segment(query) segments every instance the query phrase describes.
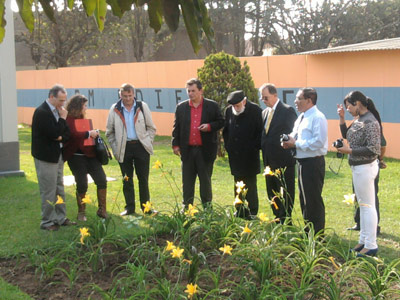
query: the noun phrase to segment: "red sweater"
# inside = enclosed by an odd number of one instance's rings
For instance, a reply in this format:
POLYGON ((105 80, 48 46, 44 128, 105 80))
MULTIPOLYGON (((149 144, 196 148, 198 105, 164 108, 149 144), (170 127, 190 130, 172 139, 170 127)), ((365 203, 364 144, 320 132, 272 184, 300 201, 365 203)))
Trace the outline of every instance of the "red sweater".
POLYGON ((84 140, 87 136, 87 132, 78 132, 75 127, 75 118, 68 116, 66 120, 68 125, 70 129, 71 135, 70 139, 64 144, 63 153, 63 157, 64 161, 69 160, 72 156, 72 155, 80 150, 85 156, 90 157, 95 157, 96 155, 95 150, 95 146, 84 146, 84 140))

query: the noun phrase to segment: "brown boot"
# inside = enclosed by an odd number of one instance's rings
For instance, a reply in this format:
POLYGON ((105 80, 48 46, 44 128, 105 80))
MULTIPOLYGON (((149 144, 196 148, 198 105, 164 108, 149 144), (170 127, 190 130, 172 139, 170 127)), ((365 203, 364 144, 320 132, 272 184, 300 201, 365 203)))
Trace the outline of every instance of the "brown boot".
POLYGON ((106 201, 107 189, 97 189, 98 206, 99 206, 97 213, 98 216, 102 218, 108 218, 108 215, 106 211, 106 201))
POLYGON ((82 203, 82 199, 85 198, 85 192, 84 194, 80 194, 76 193, 77 204, 78 206, 78 211, 77 220, 82 221, 87 221, 87 219, 85 215, 85 211, 86 205, 85 203, 82 203))

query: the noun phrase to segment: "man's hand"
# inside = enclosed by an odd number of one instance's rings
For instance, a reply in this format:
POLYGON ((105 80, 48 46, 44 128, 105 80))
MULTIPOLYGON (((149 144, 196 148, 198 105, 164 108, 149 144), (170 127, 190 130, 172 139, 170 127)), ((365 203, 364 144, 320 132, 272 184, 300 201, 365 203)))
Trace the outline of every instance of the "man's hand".
POLYGON ((295 143, 296 141, 293 137, 289 136, 289 140, 287 141, 283 141, 281 144, 281 146, 285 149, 293 148, 295 147, 295 143))
POLYGON ((56 138, 55 141, 57 141, 61 142, 62 140, 62 136, 60 136, 56 138))
POLYGON ((63 106, 59 107, 57 109, 60 117, 64 119, 66 119, 68 112, 63 106))
POLYGON ((208 131, 209 125, 207 124, 201 124, 198 128, 200 131, 204 132, 208 132, 209 130, 208 131))
POLYGON ((181 156, 180 149, 179 147, 173 147, 173 153, 178 156, 181 156))

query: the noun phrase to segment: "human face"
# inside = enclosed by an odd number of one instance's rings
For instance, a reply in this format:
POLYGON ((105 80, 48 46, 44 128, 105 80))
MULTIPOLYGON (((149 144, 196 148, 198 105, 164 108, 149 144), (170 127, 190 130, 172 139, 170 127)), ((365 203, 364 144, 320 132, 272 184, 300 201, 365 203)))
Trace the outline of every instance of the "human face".
POLYGON ((64 106, 67 100, 67 94, 62 92, 63 91, 59 91, 56 97, 55 97, 52 95, 50 95, 49 101, 54 107, 58 109, 64 106))
POLYGON ((134 101, 134 92, 131 90, 127 90, 129 91, 122 91, 120 92, 121 96, 121 98, 125 107, 131 107, 133 105, 134 101))
POLYGON ((358 102, 357 101, 355 105, 353 105, 349 102, 347 100, 345 104, 346 106, 346 110, 354 117, 358 116, 359 114, 358 110, 357 103, 360 103, 358 102))
POLYGON ((190 100, 194 102, 200 102, 202 98, 203 90, 201 89, 199 90, 196 84, 191 84, 193 85, 187 85, 186 90, 187 88, 187 93, 189 97, 190 100))
POLYGON ((310 103, 311 99, 305 99, 302 91, 298 91, 296 95, 296 98, 294 102, 297 110, 299 113, 307 111, 309 108, 309 101, 310 103))
POLYGON ((242 101, 236 104, 233 104, 232 106, 237 113, 240 113, 244 111, 246 103, 246 99, 243 99, 242 101))
POLYGON ((87 102, 85 102, 82 107, 82 114, 85 115, 86 113, 87 107, 88 109, 87 102))
POLYGON ((275 104, 277 100, 277 94, 271 94, 268 89, 269 88, 266 88, 262 91, 261 96, 262 94, 262 99, 264 103, 267 107, 273 107, 275 104))

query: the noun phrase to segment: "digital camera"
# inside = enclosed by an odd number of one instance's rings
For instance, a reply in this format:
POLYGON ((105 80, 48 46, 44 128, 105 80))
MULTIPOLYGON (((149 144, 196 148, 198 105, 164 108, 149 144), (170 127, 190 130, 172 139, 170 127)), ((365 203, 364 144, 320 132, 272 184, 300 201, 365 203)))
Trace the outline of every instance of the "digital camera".
POLYGON ((289 136, 287 134, 283 134, 281 135, 280 136, 280 141, 281 143, 285 141, 288 141, 289 140, 289 136))
POLYGON ((336 148, 340 148, 344 146, 343 141, 343 139, 341 138, 333 142, 332 146, 336 148))

